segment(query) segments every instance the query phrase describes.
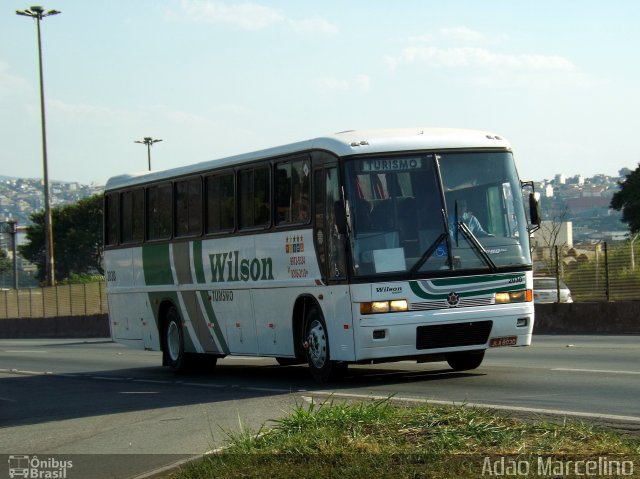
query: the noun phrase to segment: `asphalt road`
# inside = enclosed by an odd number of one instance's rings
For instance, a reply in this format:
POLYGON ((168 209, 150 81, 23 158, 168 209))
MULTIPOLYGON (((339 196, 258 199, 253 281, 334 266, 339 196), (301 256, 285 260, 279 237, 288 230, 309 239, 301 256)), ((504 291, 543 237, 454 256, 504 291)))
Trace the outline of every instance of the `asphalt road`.
MULTIPOLYGON (((259 429, 310 400, 321 401, 330 396, 347 398, 386 397, 393 395, 395 400, 467 403, 502 408, 520 415, 550 414, 609 424, 621 429, 640 432, 640 337, 537 336, 530 348, 502 348, 489 351, 481 368, 465 373, 453 373, 445 363, 418 364, 409 362, 350 367, 346 378, 330 385, 319 386, 310 379, 306 366, 281 367, 273 359, 229 358, 219 361, 216 371, 177 377, 160 366, 160 353, 131 350, 108 341, 46 340, 0 340, 0 455, 66 456, 73 459, 76 477, 88 477, 80 472, 91 471, 91 477, 129 477, 186 458, 222 447, 231 435, 259 429)), ((0 461, 0 477, 7 471, 0 461)))

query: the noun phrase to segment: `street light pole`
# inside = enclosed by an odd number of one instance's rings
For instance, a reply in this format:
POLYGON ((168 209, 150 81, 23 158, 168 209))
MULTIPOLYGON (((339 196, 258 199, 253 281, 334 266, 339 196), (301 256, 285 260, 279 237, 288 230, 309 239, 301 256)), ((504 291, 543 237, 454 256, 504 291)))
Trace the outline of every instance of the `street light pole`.
POLYGON ((148 170, 151 171, 151 157, 150 155, 151 145, 155 143, 163 141, 162 139, 154 139, 151 137, 144 137, 143 140, 136 140, 135 143, 144 144, 147 146, 148 154, 148 170))
POLYGON ((49 188, 48 167, 46 137, 45 107, 42 56, 41 36, 40 29, 40 21, 45 17, 62 13, 56 10, 50 10, 46 12, 42 6, 33 6, 24 10, 17 10, 15 14, 33 18, 36 22, 38 46, 39 71, 40 93, 41 119, 43 160, 43 179, 44 183, 43 187, 44 193, 45 210, 44 219, 46 262, 46 281, 48 286, 53 286, 55 282, 53 236, 51 210, 49 188))
POLYGON ((7 222, 12 240, 13 269, 13 287, 16 291, 19 287, 18 275, 17 258, 17 221, 13 219, 7 220, 7 222))

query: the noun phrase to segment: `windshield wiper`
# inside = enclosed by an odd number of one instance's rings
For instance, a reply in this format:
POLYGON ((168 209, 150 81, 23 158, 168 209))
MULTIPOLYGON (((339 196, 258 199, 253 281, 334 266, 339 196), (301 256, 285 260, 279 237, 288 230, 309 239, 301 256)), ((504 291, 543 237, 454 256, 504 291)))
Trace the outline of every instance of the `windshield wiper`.
POLYGON ((458 221, 456 230, 460 230, 466 238, 471 244, 480 256, 493 272, 497 272, 497 267, 485 249, 474 234, 470 230, 466 224, 462 221, 458 221))
POLYGON ((413 276, 424 264, 433 254, 442 242, 442 241, 446 239, 448 235, 446 232, 442 232, 436 239, 422 255, 418 261, 414 265, 409 272, 413 276))

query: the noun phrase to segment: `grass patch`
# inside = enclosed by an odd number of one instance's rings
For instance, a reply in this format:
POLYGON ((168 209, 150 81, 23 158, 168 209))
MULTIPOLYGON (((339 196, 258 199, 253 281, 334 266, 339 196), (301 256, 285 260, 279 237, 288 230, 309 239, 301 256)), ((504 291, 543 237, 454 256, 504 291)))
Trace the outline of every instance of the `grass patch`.
POLYGON ((600 461, 600 476, 611 461, 632 460, 633 475, 624 477, 640 477, 640 441, 579 422, 520 421, 481 409, 463 406, 396 406, 389 400, 353 403, 328 401, 297 406, 291 415, 276 421, 273 428, 256 432, 244 431, 238 434, 229 434, 229 447, 222 453, 209 456, 199 463, 190 464, 170 477, 174 479, 217 478, 354 478, 467 478, 491 476, 489 470, 510 475, 504 468, 513 462, 523 468, 529 463, 528 477, 575 477, 570 472, 581 472, 571 461, 600 461), (538 462, 541 457, 546 461, 541 476, 538 462))

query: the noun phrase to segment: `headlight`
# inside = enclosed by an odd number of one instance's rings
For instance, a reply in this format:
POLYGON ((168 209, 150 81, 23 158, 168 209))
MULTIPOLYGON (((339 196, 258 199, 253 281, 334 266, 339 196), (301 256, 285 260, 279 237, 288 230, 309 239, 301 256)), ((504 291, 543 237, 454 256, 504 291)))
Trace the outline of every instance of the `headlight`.
POLYGON ((393 312, 400 312, 408 310, 408 301, 404 299, 399 300, 377 301, 360 303, 360 313, 364 315, 393 312))
POLYGON ((531 302, 533 297, 533 292, 529 289, 525 290, 513 291, 495 293, 495 303, 498 304, 510 303, 521 302, 531 302))

